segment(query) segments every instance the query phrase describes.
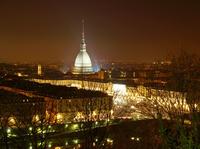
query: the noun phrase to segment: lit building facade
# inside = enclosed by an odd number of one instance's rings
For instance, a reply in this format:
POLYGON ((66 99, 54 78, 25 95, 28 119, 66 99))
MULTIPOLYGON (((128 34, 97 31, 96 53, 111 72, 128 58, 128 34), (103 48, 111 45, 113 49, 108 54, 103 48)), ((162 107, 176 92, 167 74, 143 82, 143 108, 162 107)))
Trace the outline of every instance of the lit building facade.
POLYGON ((83 25, 82 39, 81 40, 80 50, 75 60, 75 62, 73 70, 73 74, 93 74, 94 72, 92 67, 92 63, 90 57, 87 52, 86 49, 86 45, 84 31, 84 21, 82 21, 83 25))

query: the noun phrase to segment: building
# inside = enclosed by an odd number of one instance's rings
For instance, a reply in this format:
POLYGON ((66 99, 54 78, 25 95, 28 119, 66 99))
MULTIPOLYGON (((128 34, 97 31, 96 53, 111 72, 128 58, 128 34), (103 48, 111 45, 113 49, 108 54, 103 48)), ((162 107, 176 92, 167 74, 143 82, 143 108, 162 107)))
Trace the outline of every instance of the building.
POLYGON ((13 92, 11 88, 7 87, 5 87, 0 89, 0 110, 1 124, 1 128, 3 123, 5 127, 16 127, 16 123, 20 124, 23 124, 19 126, 31 125, 35 122, 31 121, 34 120, 35 117, 45 117, 46 108, 46 104, 43 98, 35 97, 30 97, 17 93, 13 92))
MULTIPOLYGON (((58 117, 57 118, 58 122, 69 123, 67 122, 78 121, 84 121, 88 119, 89 118, 93 120, 103 120, 107 119, 110 114, 111 117, 112 113, 111 111, 112 109, 112 103, 113 101, 112 96, 108 96, 106 95, 98 97, 99 96, 97 93, 97 97, 94 97, 86 93, 84 97, 77 97, 75 98, 73 97, 65 99, 55 99, 56 104, 57 106, 56 111, 57 115, 61 115, 58 117)), ((94 94, 97 92, 91 91, 92 94, 93 92, 94 94)), ((90 91, 86 91, 89 92, 91 92, 90 91)))
POLYGON ((80 50, 75 60, 75 62, 73 70, 73 74, 93 74, 94 72, 92 67, 92 63, 90 57, 87 52, 86 49, 85 35, 84 30, 84 20, 82 21, 83 25, 83 29, 81 42, 80 49, 80 50))
POLYGON ((38 66, 38 74, 39 76, 42 75, 42 69, 40 63, 38 66))

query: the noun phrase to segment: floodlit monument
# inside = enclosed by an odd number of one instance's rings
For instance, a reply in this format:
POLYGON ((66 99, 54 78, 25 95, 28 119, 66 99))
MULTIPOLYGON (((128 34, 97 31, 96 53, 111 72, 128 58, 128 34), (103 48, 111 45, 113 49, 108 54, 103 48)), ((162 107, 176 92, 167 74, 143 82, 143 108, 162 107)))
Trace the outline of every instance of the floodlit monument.
POLYGON ((75 62, 73 70, 73 74, 93 74, 94 72, 92 67, 92 63, 90 58, 86 50, 85 34, 84 31, 84 20, 82 20, 83 27, 82 36, 80 48, 80 50, 75 60, 75 62))

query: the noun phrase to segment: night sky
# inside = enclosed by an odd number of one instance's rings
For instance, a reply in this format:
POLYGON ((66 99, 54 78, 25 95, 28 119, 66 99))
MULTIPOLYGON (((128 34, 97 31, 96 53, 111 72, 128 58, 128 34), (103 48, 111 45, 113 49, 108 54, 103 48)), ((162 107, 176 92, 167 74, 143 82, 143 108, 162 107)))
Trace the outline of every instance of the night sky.
POLYGON ((0 0, 0 62, 52 62, 63 61, 67 63, 73 62, 80 48, 81 28, 81 19, 85 18, 85 26, 87 46, 87 50, 91 56, 97 60, 114 60, 140 62, 151 62, 156 58, 160 58, 171 52, 175 52, 182 49, 200 54, 200 2, 189 0, 161 0, 157 1, 149 0, 104 0, 57 0, 0 0))

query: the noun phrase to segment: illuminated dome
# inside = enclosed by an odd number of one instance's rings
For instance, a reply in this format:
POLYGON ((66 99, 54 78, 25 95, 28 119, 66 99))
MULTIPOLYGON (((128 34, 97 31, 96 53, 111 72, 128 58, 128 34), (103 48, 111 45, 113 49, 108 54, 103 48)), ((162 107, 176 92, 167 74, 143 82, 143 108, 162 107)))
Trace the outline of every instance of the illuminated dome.
POLYGON ((77 56, 75 62, 74 69, 74 73, 77 74, 88 74, 93 73, 92 64, 89 56, 87 52, 85 51, 80 51, 77 56))
POLYGON ((82 38, 81 42, 80 51, 77 56, 75 60, 75 62, 73 72, 75 74, 90 74, 94 73, 92 67, 92 63, 90 58, 86 50, 86 44, 84 34, 84 21, 83 24, 83 29, 82 38))

